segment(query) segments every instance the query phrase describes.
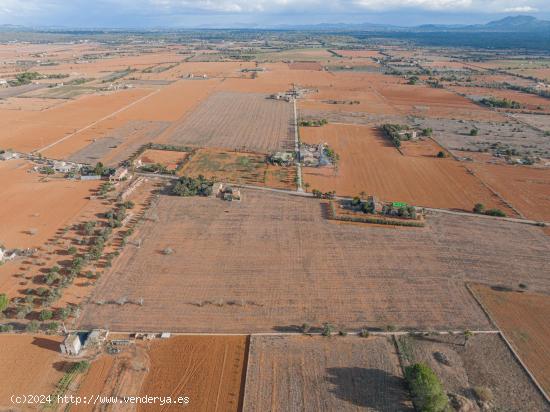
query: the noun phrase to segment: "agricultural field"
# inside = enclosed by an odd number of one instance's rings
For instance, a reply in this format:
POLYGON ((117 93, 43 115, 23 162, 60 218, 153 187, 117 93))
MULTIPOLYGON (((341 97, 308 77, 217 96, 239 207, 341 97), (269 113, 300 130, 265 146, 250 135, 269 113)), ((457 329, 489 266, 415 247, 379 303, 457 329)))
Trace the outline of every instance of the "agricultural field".
POLYGON ((550 172, 548 168, 541 168, 507 165, 497 165, 473 162, 466 165, 472 171, 495 191, 501 195, 526 217, 530 219, 541 221, 550 221, 550 172))
POLYGON ((477 411, 477 393, 488 393, 483 400, 496 410, 526 410, 541 411, 546 410, 545 400, 516 360, 500 336, 496 333, 476 334, 466 340, 464 336, 460 335, 402 336, 396 337, 400 354, 405 365, 422 362, 430 366, 441 380, 446 391, 453 399, 457 394, 463 403, 477 411))
MULTIPOLYGON (((49 395, 55 390, 55 386, 64 373, 67 361, 64 360, 59 351, 59 345, 62 340, 60 336, 34 335, 0 335, 0 344, 2 348, 0 355, 0 360, 5 371, 10 371, 8 379, 4 378, 0 387, 0 410, 13 410, 14 406, 10 399, 13 394, 19 396, 33 394, 49 395)), ((24 410, 32 410, 39 409, 27 406, 24 410)))
POLYGON ((246 151, 270 152, 293 147, 292 104, 282 101, 270 100, 267 95, 259 94, 218 92, 203 102, 174 128, 170 130, 170 136, 163 136, 162 142, 178 145, 191 145, 235 149, 246 151))
POLYGON ((390 338, 381 337, 361 338, 357 337, 281 336, 253 336, 251 340, 244 404, 244 410, 260 410, 283 411, 291 410, 324 411, 354 411, 358 410, 371 411, 413 411, 394 345, 390 338))
POLYGON ((93 194, 98 187, 100 183, 91 181, 86 182, 47 177, 37 172, 31 172, 32 164, 22 159, 18 159, 0 163, 0 176, 2 180, 2 195, 3 201, 0 207, 0 244, 10 248, 16 248, 39 247, 55 234, 57 230, 71 221, 89 204, 89 196, 93 194), (71 201, 67 202, 69 196, 71 201))
MULTIPOLYGON (((370 126, 330 124, 322 127, 301 128, 300 134, 303 141, 307 143, 315 143, 326 142, 341 157, 336 168, 303 168, 304 179, 311 187, 325 192, 335 190, 338 195, 347 196, 354 196, 362 192, 389 201, 400 201, 419 206, 455 209, 470 211, 475 204, 479 202, 505 210, 509 214, 514 214, 497 196, 492 193, 477 179, 466 171, 463 165, 451 158, 441 159, 434 157, 403 156, 391 142, 383 137, 381 132, 370 126)), ((411 147, 403 153, 411 152, 411 147)))
POLYGON ((549 350, 550 328, 547 321, 550 311, 550 296, 546 294, 541 294, 526 292, 521 289, 511 289, 496 287, 489 287, 485 285, 473 285, 474 291, 495 322, 534 375, 546 392, 550 391, 550 354, 549 350))
POLYGON ((281 167, 266 163, 266 154, 244 153, 214 149, 199 149, 178 173, 179 175, 183 175, 195 177, 202 175, 210 179, 224 181, 233 183, 266 186, 285 189, 294 189, 296 186, 295 182, 296 170, 294 167, 281 167))
POLYGON ((293 331, 305 322, 315 325, 327 322, 351 328, 396 326, 407 329, 426 328, 442 329, 489 328, 487 319, 464 286, 464 282, 474 280, 513 287, 522 282, 541 292, 549 292, 544 269, 548 262, 549 238, 538 228, 509 222, 452 215, 428 214, 426 228, 393 228, 364 225, 332 223, 323 217, 324 205, 317 200, 262 191, 244 189, 242 201, 230 203, 214 198, 183 198, 162 195, 109 273, 103 276, 77 324, 80 328, 105 327, 115 330, 168 330, 186 332, 252 332, 293 331), (143 298, 144 306, 120 305, 116 301, 136 301, 143 298), (400 250, 399 262, 387 250, 400 250))
POLYGON ((508 150, 513 150, 517 157, 535 157, 550 158, 550 139, 541 132, 526 126, 512 119, 502 122, 471 121, 425 118, 414 118, 414 124, 420 128, 432 128, 434 139, 451 151, 487 152, 493 154, 503 154, 508 150), (472 130, 476 130, 476 134, 472 136, 472 130))
MULTIPOLYGON (((76 393, 77 397, 92 394, 103 396, 130 396, 189 397, 189 405, 162 405, 162 410, 173 411, 184 408, 193 411, 239 411, 242 404, 243 386, 248 344, 246 336, 176 336, 168 339, 149 341, 131 340, 131 344, 115 355, 103 354, 91 363, 89 371, 80 383, 76 393)), ((136 405, 136 411, 149 410, 153 405, 136 405)), ((81 406, 73 409, 80 412, 94 410, 88 406, 81 406)), ((158 403, 154 408, 161 408, 158 403)))

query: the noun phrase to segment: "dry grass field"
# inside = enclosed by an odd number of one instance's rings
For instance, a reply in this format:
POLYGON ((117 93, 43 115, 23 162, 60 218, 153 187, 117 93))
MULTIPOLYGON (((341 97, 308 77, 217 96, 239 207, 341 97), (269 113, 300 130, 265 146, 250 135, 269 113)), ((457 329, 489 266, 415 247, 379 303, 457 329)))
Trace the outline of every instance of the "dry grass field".
POLYGON ((247 153, 227 151, 216 149, 199 149, 193 156, 189 162, 179 171, 178 175, 183 175, 196 177, 202 175, 210 179, 214 179, 233 183, 266 186, 287 189, 296 189, 295 179, 296 171, 295 167, 281 167, 266 163, 266 154, 247 153))
POLYGON ((308 411, 413 411, 401 370, 395 347, 390 339, 383 337, 364 338, 354 337, 266 336, 253 336, 251 340, 244 405, 244 410, 281 411, 297 410, 308 411))
POLYGON ((190 144, 199 146, 218 147, 250 150, 262 152, 270 152, 286 148, 293 147, 292 107, 290 103, 268 99, 266 95, 260 94, 217 92, 202 103, 170 132, 170 136, 165 141, 170 144, 185 145, 190 144))
POLYGON ((59 352, 59 343, 63 340, 58 336, 35 335, 0 335, 0 361, 5 372, 9 371, 9 376, 4 377, 0 386, 0 409, 4 411, 21 410, 39 410, 41 405, 13 405, 10 399, 13 394, 19 396, 32 394, 41 395, 48 395, 53 392, 58 381, 63 375, 66 362, 59 352))
POLYGON ((470 211, 475 203, 481 202, 490 207, 498 207, 513 215, 511 210, 487 189, 458 162, 450 158, 440 159, 433 157, 404 156, 373 127, 352 125, 330 124, 319 128, 301 128, 301 139, 308 143, 327 142, 340 156, 338 169, 328 168, 303 168, 304 180, 313 188, 323 191, 335 190, 338 195, 354 196, 363 191, 368 194, 389 201, 401 201, 420 206, 458 209, 470 211))
POLYGON ((451 336, 442 335, 438 336, 415 337, 407 336, 397 337, 401 356, 405 359, 405 364, 410 363, 422 362, 428 364, 440 378, 447 392, 460 395, 473 401, 475 406, 474 387, 484 387, 490 390, 494 398, 492 402, 494 410, 533 411, 544 411, 548 409, 544 399, 521 366, 498 334, 483 334, 473 336, 465 343, 464 337, 459 335, 451 336))
POLYGON ((474 280, 514 287, 521 282, 529 284, 532 289, 550 292, 544 269, 550 261, 550 239, 536 227, 473 217, 429 214, 426 228, 394 228, 349 224, 334 224, 323 218, 323 205, 317 200, 253 190, 243 190, 244 201, 229 203, 213 198, 182 198, 163 195, 149 213, 148 220, 136 233, 133 241, 141 239, 141 247, 129 245, 110 271, 103 276, 79 322, 80 327, 107 327, 114 330, 145 330, 195 332, 242 333, 296 330, 304 321, 316 326, 326 321, 351 328, 396 326, 401 328, 470 329, 489 327, 487 319, 464 286, 464 282, 474 280), (135 300, 144 299, 144 306, 104 303, 121 299, 135 300), (167 248, 173 249, 173 253, 162 253, 167 248))
POLYGON ((550 314, 550 296, 546 294, 526 293, 496 289, 481 285, 475 285, 474 290, 499 327, 539 382, 546 392, 550 392, 550 325, 548 321, 550 314))

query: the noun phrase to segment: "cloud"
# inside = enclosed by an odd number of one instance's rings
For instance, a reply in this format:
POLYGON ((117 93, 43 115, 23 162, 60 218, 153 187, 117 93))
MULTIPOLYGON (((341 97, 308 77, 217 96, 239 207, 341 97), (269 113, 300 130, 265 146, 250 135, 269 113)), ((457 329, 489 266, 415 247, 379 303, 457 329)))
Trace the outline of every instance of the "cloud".
POLYGON ((530 6, 519 6, 517 7, 513 7, 505 8, 502 12, 509 13, 533 13, 538 12, 538 9, 530 6))

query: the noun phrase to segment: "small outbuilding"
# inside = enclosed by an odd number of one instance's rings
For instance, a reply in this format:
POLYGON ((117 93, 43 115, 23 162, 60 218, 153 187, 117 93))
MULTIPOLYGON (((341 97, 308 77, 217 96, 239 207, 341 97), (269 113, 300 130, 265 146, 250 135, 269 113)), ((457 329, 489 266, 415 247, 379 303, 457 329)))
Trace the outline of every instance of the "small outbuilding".
POLYGON ((79 354, 82 348, 82 344, 80 338, 77 334, 71 334, 65 338, 64 342, 60 345, 61 353, 75 356, 79 354))

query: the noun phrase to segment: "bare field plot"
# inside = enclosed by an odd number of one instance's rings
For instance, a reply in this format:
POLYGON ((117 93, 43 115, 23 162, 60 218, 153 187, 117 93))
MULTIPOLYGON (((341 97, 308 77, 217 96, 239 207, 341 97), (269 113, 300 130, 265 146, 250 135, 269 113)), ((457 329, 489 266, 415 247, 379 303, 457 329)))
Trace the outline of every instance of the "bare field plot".
POLYGON ((68 159, 74 162, 94 164, 99 161, 111 166, 115 166, 122 161, 127 159, 142 146, 153 141, 169 126, 169 122, 139 121, 130 121, 123 125, 109 132, 107 136, 93 141, 82 149, 72 154, 68 159))
POLYGON ((451 336, 446 335, 422 337, 402 336, 397 338, 401 355, 410 363, 422 362, 428 364, 440 378, 446 391, 470 399, 474 408, 478 408, 475 402, 474 387, 484 387, 490 390, 494 398, 492 402, 494 410, 527 411, 548 411, 548 406, 544 399, 498 334, 481 334, 470 337, 466 343, 464 337, 459 335, 451 336))
POLYGON ((458 162, 450 158, 442 159, 424 157, 402 156, 388 140, 381 136, 381 132, 372 127, 350 125, 330 124, 319 128, 301 128, 301 139, 308 143, 327 142, 340 156, 338 169, 328 168, 303 168, 304 180, 313 188, 326 192, 334 189, 339 195, 354 196, 363 191, 368 194, 389 201, 401 201, 420 206, 459 209, 470 211, 476 203, 481 202, 490 207, 498 207, 513 215, 511 210, 486 188, 458 162))
MULTIPOLYGON (((199 412, 206 411, 241 411, 244 371, 248 349, 247 336, 176 336, 168 339, 157 340, 150 342, 136 341, 116 355, 103 355, 91 363, 89 371, 79 386, 77 395, 87 396, 91 394, 105 396, 170 396, 174 399, 187 396, 191 400, 188 405, 174 404, 136 405, 134 410, 141 411, 159 409, 166 411, 181 411, 182 409, 199 412)), ((96 410, 82 405, 73 409, 78 412, 96 410)))
POLYGON ((501 121, 476 121, 458 120, 426 118, 416 120, 415 124, 422 128, 433 128, 433 138, 450 150, 485 151, 492 153, 499 149, 503 151, 507 148, 515 150, 521 155, 550 157, 550 139, 542 133, 513 120, 501 121), (470 133, 473 129, 477 129, 477 135, 473 137, 470 133))
POLYGON ((550 169, 546 168, 537 168, 524 166, 502 165, 485 164, 476 162, 468 164, 468 168, 472 169, 476 175, 489 185, 508 201, 524 215, 531 219, 545 221, 550 221, 550 169))
POLYGON ((292 107, 290 103, 268 99, 266 95, 258 94, 219 92, 210 97, 202 103, 180 123, 175 128, 171 129, 171 135, 165 139, 168 143, 180 145, 190 144, 199 146, 220 147, 268 152, 293 147, 292 107))
POLYGON ((482 285, 475 285, 474 290, 499 327, 547 393, 550 393, 550 325, 548 321, 550 317, 550 296, 533 293, 523 293, 493 288, 482 285))
POLYGON ((347 224, 334 224, 322 217, 322 204, 315 199, 244 189, 242 201, 230 203, 213 198, 184 198, 161 196, 157 205, 152 208, 147 222, 139 229, 131 243, 141 238, 140 248, 130 245, 115 263, 110 273, 103 276, 79 322, 80 327, 100 326, 115 330, 144 330, 197 332, 240 333, 294 330, 305 322, 315 325, 327 322, 352 328, 396 326, 404 328, 464 329, 489 327, 487 319, 464 286, 464 281, 478 280, 493 284, 516 285, 520 282, 528 283, 533 290, 550 291, 545 270, 550 261, 550 239, 536 227, 473 217, 429 214, 426 228, 394 228, 347 224), (115 301, 122 298, 136 301, 143 297, 144 306, 97 303, 115 301), (173 253, 163 253, 169 247, 173 253))
POLYGON ((267 163, 265 154, 232 152, 215 149, 199 149, 187 164, 180 170, 178 174, 196 177, 202 175, 208 178, 232 183, 256 185, 292 189, 296 187, 295 181, 296 171, 295 167, 281 167, 267 163))
POLYGON ((364 339, 355 336, 351 337, 265 336, 252 336, 251 341, 244 405, 244 410, 273 411, 412 411, 412 405, 408 398, 408 392, 402 375, 394 345, 390 339, 383 337, 364 339))
POLYGON ((2 203, 0 207, 0 243, 9 248, 38 247, 55 234, 57 230, 76 216, 85 206, 92 191, 99 186, 98 182, 73 181, 59 178, 47 178, 37 173, 28 173, 31 165, 23 160, 12 160, 0 163, 0 180, 2 184, 2 203))
POLYGON ((0 410, 20 410, 24 406, 24 410, 36 409, 27 405, 14 405, 10 399, 13 394, 19 396, 32 394, 43 395, 48 395, 53 392, 57 383, 64 373, 65 362, 59 351, 59 345, 63 339, 57 336, 35 335, 0 335, 0 361, 3 366, 4 371, 9 371, 9 375, 4 376, 0 388, 0 410))

